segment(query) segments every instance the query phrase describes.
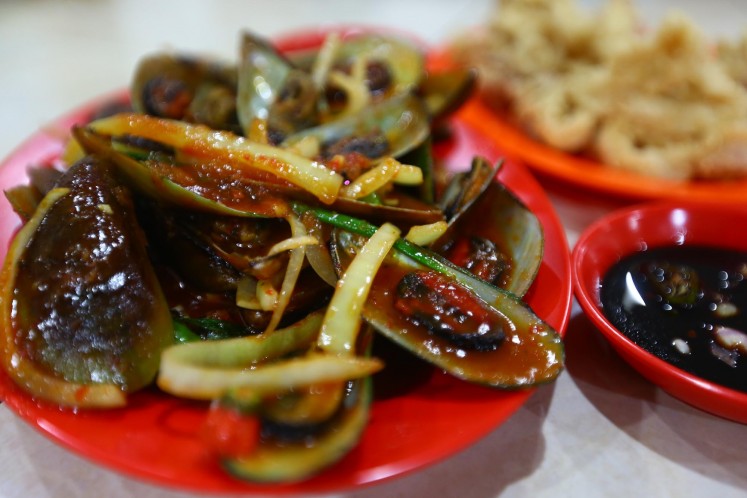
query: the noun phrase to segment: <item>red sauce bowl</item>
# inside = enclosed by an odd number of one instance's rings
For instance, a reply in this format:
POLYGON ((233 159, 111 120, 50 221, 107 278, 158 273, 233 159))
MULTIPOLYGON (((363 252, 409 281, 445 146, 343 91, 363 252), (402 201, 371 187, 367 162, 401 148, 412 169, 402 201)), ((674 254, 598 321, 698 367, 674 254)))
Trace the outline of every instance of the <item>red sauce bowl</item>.
POLYGON ((747 393, 721 386, 680 369, 644 350, 615 327, 603 314, 600 296, 600 289, 604 276, 612 266, 626 256, 636 252, 663 246, 696 245, 743 251, 747 251, 747 237, 744 232, 747 222, 747 206, 727 206, 711 203, 660 202, 644 204, 618 210, 596 221, 582 233, 572 253, 572 276, 574 291, 581 308, 619 355, 643 376, 676 398, 705 411, 741 423, 747 423, 747 393))

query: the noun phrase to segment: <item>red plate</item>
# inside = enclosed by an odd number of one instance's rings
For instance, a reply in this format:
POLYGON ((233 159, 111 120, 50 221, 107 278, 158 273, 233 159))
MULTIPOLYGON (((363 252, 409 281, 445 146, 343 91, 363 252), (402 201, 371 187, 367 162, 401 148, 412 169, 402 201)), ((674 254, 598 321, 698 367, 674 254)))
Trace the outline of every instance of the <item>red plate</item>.
MULTIPOLYGON (((0 372, 0 394, 10 409, 47 437, 92 461, 131 476, 171 487, 210 492, 313 493, 343 490, 402 475, 438 461, 467 447, 498 426, 526 402, 533 390, 503 392, 469 384, 428 368, 425 375, 405 389, 387 392, 386 377, 378 385, 369 423, 359 445, 340 462, 316 477, 300 484, 264 486, 235 480, 225 473, 200 442, 199 429, 206 413, 206 404, 174 398, 153 388, 132 395, 126 408, 104 411, 72 411, 36 402, 14 385, 4 373, 0 372)), ((535 312, 561 333, 565 331, 570 313, 571 293, 569 252, 562 227, 546 195, 530 174, 519 163, 508 160, 498 176, 540 219, 545 232, 545 255, 536 280, 526 299, 535 312)), ((489 138, 476 130, 470 114, 459 114, 453 120, 454 139, 438 148, 438 154, 450 167, 465 169, 476 153, 495 161, 502 155, 489 138)), ((59 155, 63 144, 55 132, 41 131, 29 139, 6 160, 0 169, 0 185, 3 189, 26 182, 26 166, 47 161, 59 155)), ((0 206, 0 245, 4 253, 19 221, 4 198, 0 206)), ((53 129, 67 129, 73 123, 85 121, 101 102, 89 105, 55 122, 53 129)))
POLYGON ((605 196, 610 195, 627 200, 716 200, 728 203, 737 203, 744 204, 747 200, 747 179, 727 181, 676 181, 641 175, 633 172, 617 169, 584 157, 563 152, 535 140, 507 121, 504 116, 491 110, 475 98, 464 111, 479 132, 492 140, 504 151, 523 161, 532 171, 540 176, 574 188, 580 188, 591 193, 605 196))
POLYGON ((647 203, 616 210, 593 223, 581 235, 573 250, 572 273, 575 293, 581 307, 592 322, 624 360, 645 377, 672 395, 696 407, 716 415, 747 424, 747 393, 722 386, 682 370, 640 347, 612 324, 603 312, 600 295, 601 282, 612 266, 626 256, 648 249, 685 245, 696 245, 743 251, 747 251, 747 240, 742 232, 733 228, 747 225, 747 209, 743 206, 737 207, 725 206, 719 203, 671 201, 647 203))

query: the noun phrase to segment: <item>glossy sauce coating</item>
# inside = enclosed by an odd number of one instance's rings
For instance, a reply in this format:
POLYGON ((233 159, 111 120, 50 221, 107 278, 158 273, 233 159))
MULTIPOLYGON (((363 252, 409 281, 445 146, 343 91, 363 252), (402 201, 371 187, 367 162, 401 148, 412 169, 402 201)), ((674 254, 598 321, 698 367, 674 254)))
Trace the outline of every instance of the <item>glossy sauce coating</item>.
POLYGON ((18 277, 14 294, 14 320, 19 348, 31 360, 70 381, 115 383, 126 389, 138 388, 150 382, 157 366, 160 345, 165 341, 160 325, 163 320, 156 305, 162 298, 160 289, 152 279, 141 233, 135 224, 129 191, 118 186, 114 179, 111 165, 94 159, 86 159, 74 165, 59 185, 71 190, 49 210, 18 264, 18 277))
MULTIPOLYGON (((443 361, 461 365, 478 383, 493 384, 523 376, 529 372, 539 378, 560 370, 563 366, 548 352, 541 338, 548 332, 539 325, 514 324, 504 315, 501 326, 507 337, 498 348, 484 351, 472 348, 464 349, 446 338, 432 333, 425 326, 415 326, 402 312, 384 312, 388 320, 387 328, 397 331, 400 335, 409 336, 408 342, 421 345, 422 349, 432 355, 441 357, 443 361), (517 330, 525 327, 532 330, 527 333, 517 330)), ((406 272, 404 268, 393 266, 382 266, 375 278, 369 296, 370 308, 378 310, 395 310, 396 288, 406 272)), ((496 312, 496 319, 501 314, 496 312)))

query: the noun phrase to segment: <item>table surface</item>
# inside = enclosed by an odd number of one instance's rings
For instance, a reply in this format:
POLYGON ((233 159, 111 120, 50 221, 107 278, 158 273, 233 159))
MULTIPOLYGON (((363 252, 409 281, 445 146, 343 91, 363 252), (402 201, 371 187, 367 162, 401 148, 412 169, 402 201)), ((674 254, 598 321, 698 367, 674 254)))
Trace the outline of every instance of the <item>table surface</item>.
MULTIPOLYGON (((458 496, 466 498, 529 496, 745 496, 747 492, 747 427, 708 415, 674 399, 639 376, 610 349, 575 304, 567 333, 567 369, 555 384, 539 389, 516 414, 478 443, 453 457, 413 474, 340 496, 363 498, 377 496, 458 496)), ((421 0, 233 1, 205 2, 191 0, 155 2, 98 0, 42 1, 0 0, 0 94, 4 99, 0 121, 0 158, 8 155, 23 139, 57 116, 95 97, 125 86, 138 59, 146 53, 168 48, 234 57, 240 30, 249 29, 270 37, 301 27, 347 23, 393 26, 413 33, 436 45, 483 21, 494 5, 491 0, 421 0)), ((0 405, 0 497, 110 497, 171 498, 192 496, 132 479, 98 466, 55 445, 0 405)), ((747 12, 742 1, 640 1, 638 6, 644 19, 654 23, 673 6, 691 15, 709 35, 735 36, 747 27, 747 12)), ((542 181, 566 230, 570 246, 590 222, 622 204, 569 192, 542 181)), ((597 6, 599 2, 585 1, 583 6, 597 6)))

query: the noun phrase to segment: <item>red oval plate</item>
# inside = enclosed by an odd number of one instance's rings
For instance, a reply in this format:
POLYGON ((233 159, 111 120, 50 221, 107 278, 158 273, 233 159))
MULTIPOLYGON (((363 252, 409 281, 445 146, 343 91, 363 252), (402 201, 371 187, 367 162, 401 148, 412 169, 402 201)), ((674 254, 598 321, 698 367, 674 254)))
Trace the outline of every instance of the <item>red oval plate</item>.
MULTIPOLYGON (((126 408, 104 411, 71 411, 35 401, 15 386, 4 373, 0 372, 0 394, 10 409, 47 437, 94 462, 137 478, 172 487, 204 492, 315 493, 349 489, 405 474, 454 454, 475 442, 503 422, 527 401, 533 390, 498 391, 466 383, 429 368, 426 378, 408 388, 380 395, 387 385, 379 385, 367 428, 358 446, 337 464, 310 480, 296 484, 267 486, 239 481, 228 475, 200 442, 199 429, 206 413, 206 405, 175 398, 153 389, 133 394, 126 408)), ((563 229, 551 204, 542 189, 525 168, 515 161, 507 160, 498 177, 540 218, 545 234, 545 255, 535 282, 525 299, 535 312, 562 334, 569 320, 571 302, 570 257, 563 229)), ((84 122, 99 105, 99 100, 56 121, 50 128, 31 137, 5 161, 0 170, 0 187, 5 189, 27 181, 25 168, 30 164, 49 161, 59 156, 62 148, 60 134, 50 130, 66 130, 74 123, 84 122)), ((439 145, 437 153, 451 169, 466 169, 476 153, 495 161, 503 155, 489 138, 477 131, 470 115, 460 113, 453 118, 453 138, 439 145)), ((7 202, 0 203, 0 245, 4 253, 19 222, 7 202)))
POLYGON ((470 121, 475 123, 476 130, 492 140, 504 151, 523 161, 527 167, 539 176, 598 195, 612 195, 620 199, 640 201, 647 200, 716 200, 728 203, 746 204, 747 200, 747 179, 727 181, 676 181, 641 175, 612 167, 582 156, 569 154, 537 141, 509 122, 502 116, 475 98, 464 110, 470 121))

